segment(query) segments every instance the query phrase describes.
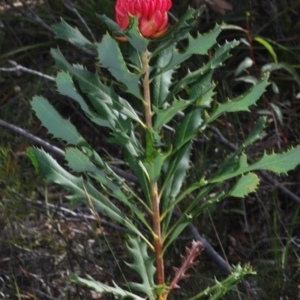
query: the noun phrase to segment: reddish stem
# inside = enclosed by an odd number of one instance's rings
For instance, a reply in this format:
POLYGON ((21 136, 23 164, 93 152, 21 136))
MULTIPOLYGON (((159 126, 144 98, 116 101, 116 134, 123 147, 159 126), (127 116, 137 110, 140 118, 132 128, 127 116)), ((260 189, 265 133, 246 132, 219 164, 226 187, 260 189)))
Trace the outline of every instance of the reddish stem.
MULTIPOLYGON (((162 285, 165 283, 164 268, 163 254, 162 247, 161 226, 160 221, 160 210, 159 205, 158 186, 156 182, 151 185, 151 190, 152 212, 152 217, 154 236, 154 245, 156 264, 156 285, 162 285)), ((152 128, 152 121, 151 98, 150 90, 149 69, 149 60, 147 50, 142 53, 142 63, 144 75, 143 82, 144 101, 145 109, 145 117, 146 127, 152 128)), ((162 295, 158 295, 158 300, 162 300, 162 295)))

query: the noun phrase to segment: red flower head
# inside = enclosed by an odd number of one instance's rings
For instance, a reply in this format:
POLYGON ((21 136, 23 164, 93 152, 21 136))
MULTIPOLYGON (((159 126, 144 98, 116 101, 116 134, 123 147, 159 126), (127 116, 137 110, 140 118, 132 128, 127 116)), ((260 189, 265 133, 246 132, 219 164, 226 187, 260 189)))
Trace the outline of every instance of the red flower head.
POLYGON ((144 37, 150 37, 154 38, 163 35, 167 29, 168 17, 167 11, 171 8, 172 3, 171 0, 117 0, 115 7, 116 15, 116 20, 118 24, 123 30, 127 28, 129 24, 129 15, 135 16, 139 16, 139 30, 144 37))

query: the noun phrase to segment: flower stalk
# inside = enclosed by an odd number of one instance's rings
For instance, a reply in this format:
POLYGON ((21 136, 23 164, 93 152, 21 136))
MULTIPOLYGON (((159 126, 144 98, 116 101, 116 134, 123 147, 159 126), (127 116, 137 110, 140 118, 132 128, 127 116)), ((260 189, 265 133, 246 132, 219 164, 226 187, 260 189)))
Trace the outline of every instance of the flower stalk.
MULTIPOLYGON (((151 184, 151 191, 152 213, 153 232, 154 232, 153 238, 156 264, 156 285, 162 285, 165 283, 164 268, 163 254, 162 247, 162 239, 161 232, 160 215, 159 200, 158 187, 157 182, 151 184)), ((149 68, 149 61, 148 52, 146 49, 142 54, 142 66, 144 75, 143 80, 144 105, 145 107, 145 119, 146 127, 152 128, 152 120, 151 97, 150 91, 149 68)), ((163 299, 161 295, 158 295, 158 300, 163 299)))

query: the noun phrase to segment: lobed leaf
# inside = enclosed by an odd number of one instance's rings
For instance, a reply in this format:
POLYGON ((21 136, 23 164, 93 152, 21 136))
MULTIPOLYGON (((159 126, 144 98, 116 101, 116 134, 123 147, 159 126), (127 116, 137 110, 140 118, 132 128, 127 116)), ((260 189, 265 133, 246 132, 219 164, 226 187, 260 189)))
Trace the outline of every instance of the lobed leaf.
POLYGON ((110 293, 117 297, 117 299, 123 299, 125 300, 129 298, 135 300, 143 300, 145 299, 141 297, 125 290, 120 287, 114 282, 113 281, 114 287, 112 287, 102 283, 95 280, 90 276, 87 275, 88 280, 77 276, 76 274, 72 273, 70 277, 70 281, 87 287, 90 288, 99 293, 110 293))
POLYGON ((176 130, 176 132, 174 144, 174 150, 176 150, 183 146, 186 143, 192 139, 197 133, 200 127, 202 126, 203 122, 202 116, 203 108, 195 106, 196 107, 191 107, 190 106, 191 110, 185 114, 181 122, 181 123, 176 130))
POLYGON ((154 266, 154 259, 148 256, 147 249, 147 245, 137 237, 130 237, 128 242, 126 246, 127 246, 128 251, 133 259, 133 263, 126 263, 130 268, 138 273, 142 279, 142 283, 132 283, 132 282, 128 284, 131 288, 143 293, 144 293, 149 297, 146 299, 155 300, 156 296, 154 290, 155 286, 154 277, 156 270, 154 266))
POLYGON ((210 123, 211 122, 217 118, 223 113, 226 112, 249 111, 249 106, 250 106, 256 103, 256 102, 261 96, 265 91, 266 87, 269 85, 268 78, 268 74, 264 74, 264 76, 255 84, 254 84, 252 88, 242 95, 232 100, 229 100, 226 102, 218 105, 217 109, 212 112, 211 116, 206 119, 206 123, 210 123))
POLYGON ((208 294, 210 300, 215 300, 219 299, 225 294, 235 285, 241 281, 246 275, 254 275, 256 274, 253 270, 251 266, 248 264, 243 267, 239 265, 233 267, 233 269, 231 273, 226 279, 221 282, 218 282, 215 278, 215 285, 206 288, 205 290, 189 299, 187 300, 196 300, 202 298, 207 298, 208 294))
POLYGON ((136 17, 130 16, 130 23, 126 31, 126 34, 125 34, 128 39, 129 43, 139 52, 145 51, 149 43, 149 40, 144 38, 141 34, 138 28, 138 23, 139 17, 136 17))
POLYGON ((92 202, 95 209, 113 220, 124 226, 131 231, 135 233, 143 239, 150 245, 151 245, 134 224, 108 199, 101 193, 94 188, 89 182, 74 176, 61 167, 52 157, 41 149, 33 148, 29 148, 27 153, 36 169, 48 182, 54 182, 62 186, 71 192, 71 195, 67 197, 73 201, 77 201, 86 202, 86 192, 87 192, 92 202))
POLYGON ((235 166, 235 168, 233 171, 223 172, 223 174, 215 177, 208 181, 213 182, 220 182, 251 171, 258 170, 262 169, 272 171, 279 174, 281 173, 285 173, 293 169, 300 164, 300 146, 295 147, 297 148, 293 148, 284 153, 277 154, 273 153, 269 155, 265 153, 261 159, 254 163, 250 165, 247 164, 247 158, 246 154, 242 154, 235 166))
POLYGON ((204 75, 209 71, 213 70, 219 67, 223 66, 223 62, 230 57, 229 51, 233 48, 237 46, 240 42, 235 40, 230 42, 226 42, 222 46, 218 46, 215 52, 208 62, 202 67, 196 71, 190 72, 176 83, 171 91, 167 97, 165 101, 169 101, 171 99, 178 93, 194 82, 199 82, 204 75))
MULTIPOLYGON (((174 72, 174 70, 170 69, 172 70, 167 71, 156 76, 154 76, 154 78, 152 82, 152 104, 159 108, 160 108, 163 103, 165 102, 168 97, 170 91, 169 90, 172 84, 172 76, 174 72)), ((155 64, 155 66, 159 72, 160 68, 164 66, 170 59, 172 54, 171 51, 170 51, 165 50, 160 53, 158 58, 155 64)))
POLYGON ((132 94, 139 99, 142 99, 141 93, 139 85, 139 80, 142 74, 134 74, 129 71, 124 60, 123 56, 115 39, 114 39, 107 33, 103 38, 101 42, 96 44, 97 46, 98 58, 102 67, 107 68, 110 73, 120 82, 124 84, 127 92, 132 94))
POLYGON ((171 120, 172 120, 175 115, 180 112, 185 110, 188 106, 189 106, 196 102, 191 100, 190 101, 179 99, 178 100, 174 99, 174 101, 167 108, 163 109, 158 109, 157 107, 153 106, 152 108, 155 113, 153 126, 155 130, 159 130, 162 126, 166 124, 171 120))
POLYGON ((85 100, 80 94, 75 86, 71 77, 68 73, 62 71, 57 74, 56 81, 58 91, 63 95, 69 97, 77 102, 88 118, 94 123, 101 126, 106 126, 110 127, 112 122, 108 122, 102 118, 93 111, 90 108, 87 104, 85 100))
POLYGON ((242 198, 249 194, 250 193, 255 192, 257 188, 259 183, 259 179, 256 174, 252 173, 247 173, 249 174, 244 175, 240 178, 236 184, 231 190, 229 193, 230 196, 242 198))
POLYGON ((220 34, 221 30, 220 26, 216 25, 214 29, 210 32, 206 34, 202 35, 198 33, 194 39, 189 33, 188 38, 188 45, 183 52, 178 52, 178 50, 172 46, 171 46, 170 50, 172 51, 172 55, 170 60, 161 69, 161 73, 165 72, 176 67, 186 60, 194 54, 202 55, 207 54, 207 52, 216 42, 216 37, 220 34))
POLYGON ((40 120, 50 133, 54 135, 54 137, 59 138, 65 141, 69 144, 77 145, 78 142, 81 138, 81 136, 78 132, 76 128, 69 120, 62 118, 53 106, 49 103, 47 99, 39 96, 34 96, 31 102, 32 108, 35 112, 37 116, 40 120))
POLYGON ((85 37, 82 34, 76 27, 74 28, 62 19, 61 18, 61 22, 57 24, 52 25, 52 27, 56 34, 56 38, 67 40, 68 40, 74 43, 77 47, 90 49, 94 51, 96 51, 96 46, 85 37))
POLYGON ((173 45, 177 42, 183 39, 187 38, 188 34, 194 27, 198 19, 205 9, 205 6, 202 6, 195 10, 189 6, 187 10, 185 13, 177 22, 162 38, 157 40, 160 42, 160 45, 155 49, 151 55, 151 57, 154 57, 159 54, 164 50, 168 48, 173 45))
MULTIPOLYGON (((85 93, 97 112, 97 116, 92 119, 99 125, 108 127, 113 130, 117 128, 121 129, 125 131, 131 128, 129 120, 126 117, 136 121, 143 125, 143 124, 133 108, 128 102, 117 95, 112 88, 107 86, 102 83, 97 73, 92 73, 88 71, 80 65, 72 66, 64 57, 59 49, 51 49, 51 53, 55 61, 58 68, 66 71, 57 78, 59 90, 65 94, 70 94, 70 96, 74 96, 74 86, 72 78, 68 75, 65 72, 67 72, 76 80, 82 92, 85 93)), ((87 115, 92 114, 86 103, 76 97, 72 99, 81 101, 79 103, 87 115)))
POLYGON ((98 168, 95 164, 90 161, 90 158, 77 148, 67 148, 65 154, 65 158, 69 166, 73 171, 78 172, 88 172, 88 175, 95 179, 101 184, 106 193, 119 200, 131 209, 140 220, 146 225, 148 229, 151 229, 142 212, 137 205, 130 200, 130 196, 134 194, 134 193, 123 181, 119 181, 117 185, 114 181, 112 177, 108 177, 107 173, 98 168), (122 190, 122 188, 126 190, 130 195, 125 195, 122 190))

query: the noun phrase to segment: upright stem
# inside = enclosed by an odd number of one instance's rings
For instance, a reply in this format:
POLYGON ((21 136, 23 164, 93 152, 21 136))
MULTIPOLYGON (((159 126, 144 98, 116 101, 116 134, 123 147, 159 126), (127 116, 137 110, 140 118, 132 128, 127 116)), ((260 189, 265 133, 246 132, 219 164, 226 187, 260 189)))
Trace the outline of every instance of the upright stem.
MULTIPOLYGON (((151 185, 151 191, 152 209, 153 213, 152 218, 153 223, 154 239, 154 246, 157 272, 156 273, 156 285, 162 285, 165 283, 164 272, 164 266, 162 250, 162 240, 161 233, 160 214, 159 201, 158 190, 158 186, 156 182, 151 185)), ((143 80, 144 101, 145 109, 145 120, 147 128, 152 128, 152 121, 151 98, 150 92, 149 69, 149 63, 148 52, 146 49, 142 54, 142 62, 144 75, 143 80)), ((160 294, 158 300, 163 299, 160 294)))

